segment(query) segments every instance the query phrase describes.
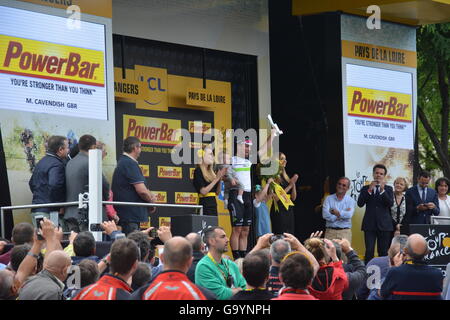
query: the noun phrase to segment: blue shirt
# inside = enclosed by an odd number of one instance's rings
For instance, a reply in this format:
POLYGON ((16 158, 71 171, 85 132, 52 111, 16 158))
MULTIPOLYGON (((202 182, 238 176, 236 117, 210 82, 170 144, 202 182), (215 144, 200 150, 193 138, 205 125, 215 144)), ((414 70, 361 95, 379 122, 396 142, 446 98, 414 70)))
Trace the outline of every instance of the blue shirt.
MULTIPOLYGON (((140 183, 144 183, 145 179, 142 173, 137 161, 126 155, 122 155, 119 159, 118 163, 113 175, 112 184, 113 200, 123 202, 140 202, 145 203, 145 202, 136 191, 134 185, 140 183)), ((147 207, 129 206, 116 206, 115 204, 114 208, 122 221, 127 222, 134 222, 136 223, 148 221, 148 211, 147 207)))
POLYGON ((351 221, 354 211, 356 204, 355 200, 346 194, 342 200, 338 200, 336 194, 332 194, 327 197, 324 202, 322 209, 322 215, 326 222, 326 228, 351 228, 351 221), (340 218, 330 213, 330 209, 337 209, 340 213, 340 218))

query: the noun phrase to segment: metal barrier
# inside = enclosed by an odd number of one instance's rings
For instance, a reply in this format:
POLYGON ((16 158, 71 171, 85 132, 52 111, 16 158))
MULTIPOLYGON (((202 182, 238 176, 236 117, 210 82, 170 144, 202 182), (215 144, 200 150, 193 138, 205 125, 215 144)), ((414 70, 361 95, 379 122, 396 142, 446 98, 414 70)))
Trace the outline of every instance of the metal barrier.
MULTIPOLYGON (((61 207, 78 206, 80 202, 76 202, 54 203, 45 204, 27 205, 0 207, 1 221, 1 237, 4 238, 5 234, 4 211, 7 210, 27 209, 40 208, 57 207, 61 207)), ((102 201, 102 205, 110 205, 131 206, 154 207, 163 207, 184 208, 188 208, 199 209, 199 215, 203 215, 203 205, 192 205, 170 204, 144 203, 132 202, 124 202, 106 201, 102 201)), ((88 201, 83 201, 83 203, 88 203, 88 201)))
POLYGON ((431 216, 431 224, 434 225, 450 224, 450 217, 440 216, 431 216), (448 222, 446 223, 440 223, 442 222, 448 222))

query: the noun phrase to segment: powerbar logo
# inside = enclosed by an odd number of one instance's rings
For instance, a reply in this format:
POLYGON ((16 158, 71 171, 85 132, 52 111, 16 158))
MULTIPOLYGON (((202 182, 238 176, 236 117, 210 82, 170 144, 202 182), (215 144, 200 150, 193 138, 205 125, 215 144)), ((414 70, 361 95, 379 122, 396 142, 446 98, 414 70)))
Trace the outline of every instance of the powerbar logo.
POLYGON ((0 72, 4 73, 46 79, 104 87, 104 55, 102 51, 99 51, 44 42, 0 35, 0 72))
POLYGON ((144 177, 149 178, 150 176, 150 170, 149 165, 139 165, 139 166, 144 177))
POLYGON ((167 192, 161 191, 153 191, 151 192, 155 195, 156 199, 155 203, 167 203, 167 192))
POLYGON ((182 168, 180 167, 174 167, 158 166, 158 178, 165 178, 178 179, 182 179, 182 168))
POLYGON ((194 204, 192 205, 198 204, 198 194, 196 193, 176 192, 175 193, 175 203, 178 204, 194 204))
POLYGON ((206 133, 206 134, 210 133, 210 132, 212 125, 213 124, 205 122, 199 121, 189 121, 189 132, 194 133, 206 133))
POLYGON ((411 95, 400 93, 353 87, 347 87, 348 115, 361 117, 374 118, 404 122, 412 122, 411 99, 411 95))
POLYGON ((124 115, 123 121, 125 137, 134 136, 140 139, 142 144, 164 146, 176 146, 181 140, 178 131, 181 127, 181 121, 179 120, 156 118, 144 117, 138 116, 124 115))

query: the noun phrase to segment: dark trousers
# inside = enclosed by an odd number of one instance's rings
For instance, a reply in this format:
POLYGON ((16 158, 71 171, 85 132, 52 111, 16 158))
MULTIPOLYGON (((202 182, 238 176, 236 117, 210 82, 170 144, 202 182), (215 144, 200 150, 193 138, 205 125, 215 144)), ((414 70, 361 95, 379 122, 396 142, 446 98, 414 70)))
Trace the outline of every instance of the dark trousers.
POLYGON ((364 237, 366 250, 365 252, 365 256, 364 260, 366 265, 374 257, 375 243, 377 242, 378 257, 387 256, 388 250, 389 249, 392 235, 392 231, 364 231, 364 237))
POLYGON ((122 232, 126 235, 127 235, 132 232, 138 230, 139 232, 140 228, 140 223, 136 222, 120 221, 119 220, 119 224, 122 228, 122 232))

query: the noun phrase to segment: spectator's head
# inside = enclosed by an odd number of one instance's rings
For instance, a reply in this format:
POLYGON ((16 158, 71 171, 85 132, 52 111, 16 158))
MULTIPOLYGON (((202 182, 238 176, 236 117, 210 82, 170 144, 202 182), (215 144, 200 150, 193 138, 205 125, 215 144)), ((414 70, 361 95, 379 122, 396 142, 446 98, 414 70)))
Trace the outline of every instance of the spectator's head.
POLYGON ((204 246, 201 236, 197 233, 189 233, 186 237, 186 238, 191 244, 194 252, 203 252, 204 246))
POLYGON ((14 227, 12 231, 12 241, 15 245, 19 245, 27 243, 33 243, 34 231, 35 230, 33 226, 29 223, 27 223, 23 222, 16 225, 14 227))
POLYGON ((67 158, 67 154, 68 155, 70 151, 67 138, 63 136, 52 136, 48 139, 47 146, 48 152, 52 153, 63 159, 67 158))
POLYGON ((418 234, 413 234, 408 237, 406 244, 405 251, 408 259, 418 262, 423 260, 426 254, 428 254, 428 247, 427 243, 425 239, 422 235, 418 234))
POLYGON ((142 232, 138 231, 134 231, 127 236, 127 238, 132 240, 136 243, 139 248, 140 252, 140 261, 144 262, 148 259, 149 255, 149 251, 151 246, 151 243, 147 235, 142 232))
POLYGON ((11 268, 13 271, 17 272, 18 269, 21 263, 27 255, 30 250, 31 250, 31 246, 28 244, 24 244, 16 246, 15 247, 11 249, 11 258, 10 262, 11 268))
POLYGON ((80 138, 78 144, 79 150, 82 151, 87 152, 91 149, 96 149, 96 138, 91 135, 86 134, 81 137, 80 138))
POLYGON ((132 277, 132 284, 131 286, 133 290, 137 290, 139 288, 143 286, 151 280, 151 272, 150 268, 146 263, 140 262, 135 272, 132 277))
POLYGON ((312 264, 306 256, 298 252, 293 252, 284 257, 280 266, 280 280, 284 285, 286 287, 290 287, 296 289, 306 289, 310 285, 312 280, 314 276, 314 272, 312 264))
POLYGON ((373 168, 373 176, 374 180, 380 183, 384 180, 387 174, 387 167, 382 164, 376 164, 373 168))
POLYGON ((408 184, 405 178, 401 177, 397 177, 394 181, 394 191, 398 193, 405 192, 408 188, 408 184))
POLYGON ((164 270, 177 270, 186 273, 189 269, 192 263, 193 258, 192 253, 193 252, 192 247, 189 241, 182 237, 174 237, 165 242, 163 252, 161 256, 161 259, 164 265, 164 270))
POLYGON ((423 188, 427 187, 430 181, 431 177, 431 176, 430 172, 424 170, 420 172, 418 179, 418 184, 419 184, 421 188, 423 188))
POLYGON ((282 239, 279 239, 277 240, 271 244, 270 250, 270 254, 272 259, 272 264, 276 266, 278 266, 281 262, 284 257, 290 252, 291 252, 291 248, 290 243, 282 239))
POLYGON ((336 193, 339 195, 345 195, 349 189, 350 187, 350 179, 346 177, 342 177, 338 179, 336 186, 336 193))
POLYGON ((313 254, 313 255, 316 259, 321 265, 326 264, 329 262, 330 258, 326 250, 325 245, 321 239, 317 238, 310 238, 305 241, 305 248, 313 254))
POLYGON ((267 250, 260 250, 249 254, 244 258, 242 268, 242 274, 246 280, 247 284, 255 288, 265 287, 266 283, 268 280, 269 276, 270 262, 270 258, 267 250))
POLYGON ((391 265, 395 265, 394 264, 393 258, 401 251, 405 248, 407 242, 408 236, 404 235, 397 235, 392 239, 390 247, 388 250, 388 256, 390 260, 391 265))
POLYGON ((99 278, 100 274, 97 263, 95 261, 88 259, 83 259, 78 265, 79 269, 80 267, 81 288, 97 282, 98 278, 99 278))
POLYGON ((97 149, 102 151, 102 159, 104 159, 107 155, 108 154, 106 148, 106 144, 100 141, 97 141, 97 145, 96 143, 97 149))
POLYGON ((123 151, 126 153, 131 155, 134 159, 138 159, 140 155, 141 151, 141 144, 140 140, 136 137, 131 136, 127 138, 126 138, 123 143, 123 151))
POLYGON ((76 256, 81 257, 88 257, 94 255, 95 255, 96 249, 96 242, 94 237, 92 233, 88 231, 83 231, 78 234, 75 238, 73 244, 73 248, 76 256))
POLYGON ((14 299, 17 294, 17 291, 14 285, 14 273, 9 270, 5 269, 0 271, 0 300, 10 300, 14 299))
POLYGON ((207 246, 209 251, 214 252, 218 254, 222 254, 226 252, 228 249, 228 243, 229 241, 223 228, 216 226, 214 227, 208 227, 204 232, 204 241, 207 246))
POLYGON ((52 274, 56 277, 63 282, 66 280, 68 273, 68 269, 71 267, 72 263, 70 256, 65 252, 61 250, 56 250, 46 254, 44 261, 44 266, 43 268, 52 274))
POLYGON ((442 196, 447 195, 449 190, 450 180, 445 177, 440 177, 442 178, 437 179, 435 184, 435 188, 439 195, 442 196))
POLYGON ((139 262, 140 256, 139 258, 140 253, 138 247, 134 241, 130 239, 123 238, 117 240, 112 244, 110 254, 110 270, 113 275, 120 276, 126 281, 131 277, 137 268, 139 262))

